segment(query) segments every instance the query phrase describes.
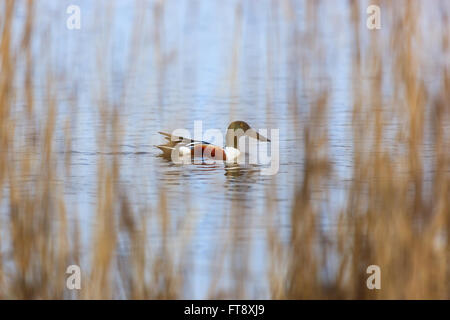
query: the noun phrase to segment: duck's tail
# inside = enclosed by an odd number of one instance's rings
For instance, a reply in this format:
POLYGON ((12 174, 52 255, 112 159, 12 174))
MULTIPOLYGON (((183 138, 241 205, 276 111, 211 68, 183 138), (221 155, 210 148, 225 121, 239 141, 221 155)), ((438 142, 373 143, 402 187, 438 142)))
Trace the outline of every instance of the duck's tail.
POLYGON ((157 145, 156 147, 160 149, 163 153, 163 156, 166 157, 171 157, 172 152, 175 148, 171 146, 167 145, 157 145))

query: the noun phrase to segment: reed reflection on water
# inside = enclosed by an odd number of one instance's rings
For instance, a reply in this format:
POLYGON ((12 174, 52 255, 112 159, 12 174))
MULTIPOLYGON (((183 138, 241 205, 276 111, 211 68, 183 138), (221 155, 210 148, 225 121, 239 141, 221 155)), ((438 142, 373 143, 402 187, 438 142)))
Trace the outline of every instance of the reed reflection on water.
POLYGON ((381 7, 382 29, 369 31, 366 27, 368 1, 97 1, 79 0, 82 18, 81 30, 66 29, 68 1, 3 1, 0 5, 0 298, 67 299, 267 298, 282 299, 321 298, 369 299, 380 298, 449 298, 450 144, 449 2, 440 0, 430 8, 425 1, 375 1, 381 7), (222 163, 177 165, 160 157, 155 145, 162 143, 158 132, 182 128, 192 130, 196 120, 202 120, 205 128, 225 131, 227 124, 239 118, 257 128, 280 129, 280 167, 276 176, 261 175, 261 165, 228 166, 222 163), (73 264, 82 266, 82 290, 73 291, 66 288, 66 267, 73 264), (382 290, 367 290, 367 266, 376 264, 382 269, 382 290))

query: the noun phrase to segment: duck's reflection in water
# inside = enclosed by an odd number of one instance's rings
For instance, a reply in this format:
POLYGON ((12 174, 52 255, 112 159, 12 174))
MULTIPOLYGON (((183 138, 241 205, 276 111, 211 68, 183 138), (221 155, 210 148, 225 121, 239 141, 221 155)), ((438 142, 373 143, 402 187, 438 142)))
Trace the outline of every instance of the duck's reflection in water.
MULTIPOLYGON (((180 185, 180 180, 185 181, 186 185, 190 185, 195 190, 199 183, 204 184, 211 184, 211 182, 220 183, 220 179, 215 175, 220 172, 224 172, 225 180, 223 185, 224 189, 225 198, 229 200, 251 202, 252 195, 256 189, 262 188, 258 184, 262 178, 260 172, 261 166, 252 164, 244 163, 211 162, 211 160, 195 159, 183 164, 175 164, 169 158, 161 157, 167 160, 167 164, 161 166, 165 168, 162 171, 162 178, 166 185, 180 185)), ((221 185, 216 185, 219 189, 221 185)))
POLYGON ((258 166, 254 165, 245 164, 225 164, 225 176, 226 178, 225 187, 227 191, 227 195, 230 199, 235 200, 241 200, 245 201, 250 200, 249 195, 252 190, 258 181, 260 176, 259 170, 258 166))

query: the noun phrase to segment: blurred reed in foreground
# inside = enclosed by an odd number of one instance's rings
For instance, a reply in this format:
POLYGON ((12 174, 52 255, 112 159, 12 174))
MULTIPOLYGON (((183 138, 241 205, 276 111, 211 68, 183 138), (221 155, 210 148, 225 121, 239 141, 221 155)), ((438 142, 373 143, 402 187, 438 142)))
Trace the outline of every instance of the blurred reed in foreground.
MULTIPOLYGON (((290 239, 284 243, 276 228, 267 229, 268 281, 272 299, 330 298, 350 299, 395 298, 450 298, 450 169, 450 71, 445 64, 435 76, 440 86, 432 92, 424 81, 420 33, 415 23, 420 15, 420 1, 381 3, 389 14, 391 23, 381 36, 373 33, 369 46, 361 43, 361 24, 364 9, 358 1, 349 2, 353 28, 352 113, 351 133, 353 138, 352 176, 345 205, 326 212, 314 199, 313 193, 333 178, 328 138, 331 87, 309 83, 309 75, 323 72, 323 46, 317 33, 321 3, 307 0, 305 9, 307 13, 306 30, 300 30, 292 23, 292 37, 299 45, 292 53, 293 73, 299 80, 289 91, 291 115, 307 114, 308 120, 304 126, 298 120, 296 128, 303 143, 305 161, 301 178, 296 189, 290 219, 290 239), (382 272, 382 291, 369 291, 366 286, 366 267, 373 264, 380 265, 382 272), (324 214, 338 220, 336 232, 324 234, 320 227, 320 218, 324 214), (297 93, 304 90, 315 93, 308 107, 299 102, 297 93), (433 147, 431 159, 423 159, 424 138, 433 147), (425 180, 425 165, 433 165, 431 179, 425 180), (392 93, 387 100, 383 87, 390 83, 392 93), (387 145, 386 134, 394 135, 394 145, 387 145), (393 131, 386 123, 393 119, 397 121, 393 131)), ((55 155, 54 142, 58 106, 54 75, 50 70, 45 85, 46 103, 45 118, 36 113, 32 73, 37 59, 32 53, 34 2, 28 0, 19 43, 13 39, 13 19, 16 1, 4 0, 0 12, 0 193, 1 207, 6 209, 0 217, 0 299, 124 298, 135 299, 167 299, 184 297, 185 285, 184 273, 190 271, 172 248, 169 231, 171 221, 165 192, 161 190, 159 201, 140 211, 130 205, 130 190, 124 190, 117 182, 120 178, 118 152, 121 144, 123 119, 110 93, 103 87, 99 106, 101 125, 97 133, 99 149, 113 151, 111 158, 100 155, 97 166, 97 203, 89 253, 80 249, 80 231, 76 219, 69 220, 62 186, 58 181, 65 178, 63 169, 67 170, 71 152, 67 152, 65 162, 55 155), (83 289, 75 293, 65 289, 66 267, 88 259, 89 272, 83 274, 83 289), (155 228, 160 231, 163 243, 155 248, 147 239, 155 228), (119 240, 124 240, 131 246, 128 254, 118 254, 119 240), (24 108, 19 108, 16 102, 18 95, 24 98, 24 108), (150 219, 154 226, 148 229, 150 219)), ((231 252, 234 286, 227 292, 217 289, 217 278, 211 281, 210 298, 255 298, 246 289, 248 253, 240 242, 244 232, 241 221, 249 222, 241 207, 232 205, 233 234, 223 246, 231 252)), ((441 42, 436 44, 444 57, 449 57, 448 33, 443 30, 441 42)), ((274 220, 277 208, 268 195, 266 216, 274 220)), ((65 133, 66 150, 70 150, 70 123, 65 133)), ((284 2, 288 12, 293 12, 298 2, 284 2)), ((439 26, 448 26, 448 16, 443 14, 439 26)), ((164 3, 155 4, 155 17, 163 9, 164 3)), ((155 27, 155 38, 163 37, 155 27)))

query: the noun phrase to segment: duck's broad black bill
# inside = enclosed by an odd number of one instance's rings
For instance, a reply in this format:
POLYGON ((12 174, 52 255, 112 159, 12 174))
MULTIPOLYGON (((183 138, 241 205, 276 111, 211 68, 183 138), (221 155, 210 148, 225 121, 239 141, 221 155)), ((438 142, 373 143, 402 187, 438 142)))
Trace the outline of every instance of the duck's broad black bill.
POLYGON ((267 138, 260 134, 255 130, 252 128, 250 128, 244 133, 248 136, 256 139, 263 142, 270 142, 270 139, 267 138))

